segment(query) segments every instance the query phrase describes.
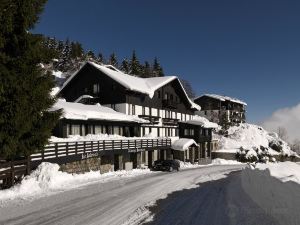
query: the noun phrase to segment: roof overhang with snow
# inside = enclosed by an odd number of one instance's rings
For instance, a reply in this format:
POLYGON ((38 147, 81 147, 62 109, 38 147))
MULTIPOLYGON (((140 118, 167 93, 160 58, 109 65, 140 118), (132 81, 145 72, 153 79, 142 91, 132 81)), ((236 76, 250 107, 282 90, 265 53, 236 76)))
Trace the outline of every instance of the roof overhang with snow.
POLYGON ((194 97, 194 102, 197 98, 198 99, 202 97, 207 97, 216 99, 222 101, 228 101, 240 104, 247 106, 247 103, 243 101, 236 98, 231 97, 227 96, 225 96, 214 94, 205 94, 200 96, 199 96, 195 98, 194 97))
POLYGON ((135 76, 126 74, 121 71, 110 65, 100 65, 93 62, 88 61, 77 71, 71 76, 68 79, 63 85, 59 92, 61 92, 70 82, 81 70, 87 64, 92 66, 108 76, 129 90, 147 95, 152 99, 156 90, 173 81, 176 80, 178 81, 184 93, 185 97, 191 106, 192 109, 201 110, 201 107, 192 101, 188 96, 179 79, 175 76, 156 77, 146 78, 142 78, 135 76))
POLYGON ((113 109, 106 107, 99 105, 101 104, 91 105, 87 105, 79 103, 67 102, 65 100, 59 99, 58 100, 49 111, 54 111, 62 109, 62 114, 61 118, 63 118, 73 120, 98 120, 117 121, 137 123, 149 123, 149 121, 140 118, 136 116, 133 116, 114 111, 113 109))
POLYGON ((174 150, 183 151, 187 150, 191 147, 196 147, 200 146, 192 139, 182 138, 179 139, 174 141, 172 144, 171 148, 174 150))
POLYGON ((178 122, 180 123, 194 125, 203 127, 204 128, 211 128, 213 129, 218 128, 218 124, 211 122, 207 119, 203 117, 195 115, 193 120, 183 121, 178 122))

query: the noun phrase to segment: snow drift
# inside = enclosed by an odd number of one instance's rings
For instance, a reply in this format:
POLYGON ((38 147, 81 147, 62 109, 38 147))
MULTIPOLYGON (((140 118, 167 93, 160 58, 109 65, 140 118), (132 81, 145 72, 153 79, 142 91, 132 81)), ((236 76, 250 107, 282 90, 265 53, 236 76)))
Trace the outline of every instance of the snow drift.
POLYGON ((92 171, 82 174, 70 174, 65 172, 59 171, 59 165, 45 162, 40 164, 38 168, 29 175, 22 180, 21 184, 15 186, 9 189, 0 191, 0 205, 4 204, 7 201, 17 199, 22 199, 26 200, 33 199, 38 197, 52 194, 56 192, 67 190, 82 186, 96 182, 102 183, 114 179, 119 179, 125 177, 132 177, 140 175, 144 175, 152 172, 148 169, 135 169, 127 171, 123 170, 121 171, 111 172, 100 174, 100 171, 92 171))
POLYGON ((280 224, 299 224, 300 218, 300 165, 290 162, 284 162, 280 163, 257 164, 255 168, 250 168, 244 169, 241 176, 243 189, 267 214, 273 215, 280 224))

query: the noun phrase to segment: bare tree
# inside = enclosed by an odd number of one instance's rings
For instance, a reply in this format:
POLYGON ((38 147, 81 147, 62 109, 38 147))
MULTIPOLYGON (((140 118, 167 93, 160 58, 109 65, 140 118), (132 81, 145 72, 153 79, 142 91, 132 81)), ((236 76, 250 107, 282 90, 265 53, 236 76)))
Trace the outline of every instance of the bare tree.
POLYGON ((291 145, 290 145, 292 150, 298 153, 299 155, 300 153, 300 140, 299 139, 295 139, 291 145))
POLYGON ((280 126, 279 128, 278 126, 277 133, 279 137, 280 138, 285 141, 289 140, 288 139, 287 130, 283 127, 280 126))

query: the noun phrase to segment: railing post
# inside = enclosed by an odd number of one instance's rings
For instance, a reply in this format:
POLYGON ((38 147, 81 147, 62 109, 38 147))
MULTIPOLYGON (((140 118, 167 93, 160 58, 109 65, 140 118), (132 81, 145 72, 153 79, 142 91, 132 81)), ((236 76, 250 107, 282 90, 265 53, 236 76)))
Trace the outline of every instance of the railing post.
POLYGON ((127 142, 128 142, 128 150, 130 148, 129 144, 130 144, 129 138, 127 142))
POLYGON ((157 148, 159 145, 159 139, 157 139, 157 148))
POLYGON ((94 152, 93 147, 93 141, 91 141, 91 151, 94 152))
POLYGON ((112 150, 114 150, 114 140, 112 140, 112 150))
POLYGON ((135 138, 135 149, 137 149, 137 140, 135 138))
POLYGON ((78 153, 78 142, 75 142, 75 155, 79 154, 78 153))
POLYGON ((154 146, 154 139, 152 139, 152 149, 154 146))
POLYGON ((123 140, 121 140, 121 146, 120 147, 122 151, 123 149, 123 140))
MULTIPOLYGON (((57 159, 58 156, 58 143, 55 143, 55 155, 57 159)), ((44 160, 44 157, 43 158, 44 160)))
POLYGON ((106 147, 105 149, 105 140, 103 140, 103 149, 105 152, 106 147))
POLYGON ((29 175, 31 171, 31 157, 29 156, 27 157, 26 168, 26 175, 29 175))
POLYGON ((44 154, 45 148, 43 148, 41 154, 42 158, 42 162, 44 159, 44 154))
POLYGON ((14 183, 15 172, 14 169, 14 162, 15 161, 11 160, 11 184, 13 187, 14 183))
POLYGON ((83 152, 85 155, 86 146, 86 142, 84 140, 83 145, 83 152))
POLYGON ((98 144, 97 150, 99 153, 100 147, 100 141, 98 141, 97 146, 98 144))
POLYGON ((66 144, 66 156, 68 156, 68 152, 69 148, 68 145, 68 141, 66 144))

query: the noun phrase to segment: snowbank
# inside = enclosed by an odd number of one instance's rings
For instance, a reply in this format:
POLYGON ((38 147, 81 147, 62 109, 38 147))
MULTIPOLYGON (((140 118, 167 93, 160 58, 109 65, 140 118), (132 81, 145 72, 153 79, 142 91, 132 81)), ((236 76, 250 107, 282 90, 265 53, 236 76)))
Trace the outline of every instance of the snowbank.
POLYGON ((102 183, 114 179, 119 179, 125 177, 131 177, 148 174, 152 172, 148 169, 135 169, 127 171, 123 170, 121 171, 111 172, 100 174, 100 171, 92 171, 87 173, 81 174, 71 174, 64 172, 59 171, 59 165, 50 163, 44 162, 34 171, 28 176, 24 178, 21 184, 15 186, 9 189, 0 191, 0 205, 6 204, 5 202, 16 199, 28 200, 43 196, 50 195, 62 191, 75 188, 96 182, 102 183))
POLYGON ((229 128, 227 134, 218 137, 219 141, 220 152, 238 152, 241 154, 245 154, 247 158, 255 157, 259 157, 261 155, 272 156, 276 155, 289 156, 294 156, 297 154, 291 150, 287 143, 282 140, 274 133, 270 133, 263 129, 263 128, 256 125, 250 124, 245 123, 238 126, 234 126, 229 128), (246 152, 241 152, 244 150, 246 152))
POLYGON ((242 180, 242 186, 246 193, 267 213, 275 217, 279 224, 299 224, 300 218, 300 213, 299 215, 300 207, 300 165, 290 162, 284 162, 282 163, 257 164, 255 168, 248 168, 243 170, 241 178, 242 180))
POLYGON ((231 165, 244 164, 235 160, 229 160, 218 158, 214 159, 213 159, 211 164, 214 165, 231 165))

